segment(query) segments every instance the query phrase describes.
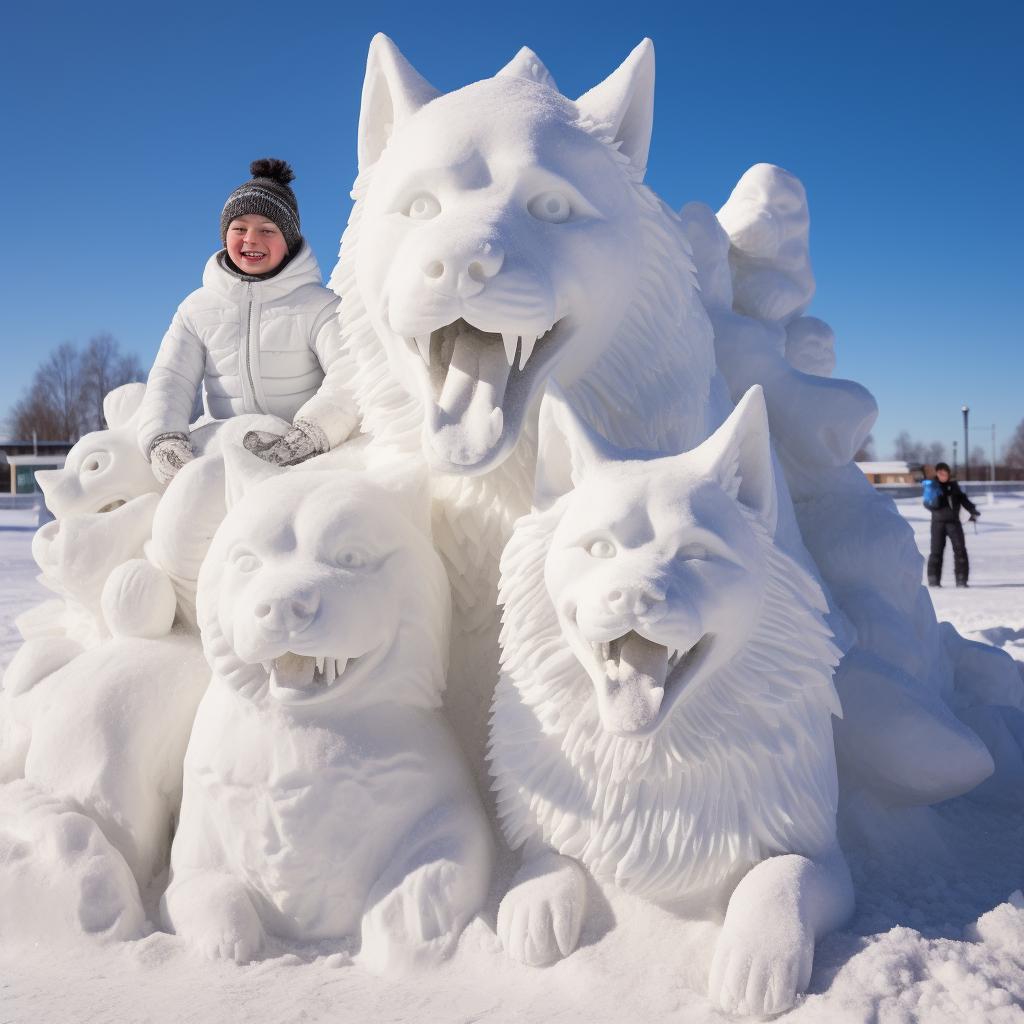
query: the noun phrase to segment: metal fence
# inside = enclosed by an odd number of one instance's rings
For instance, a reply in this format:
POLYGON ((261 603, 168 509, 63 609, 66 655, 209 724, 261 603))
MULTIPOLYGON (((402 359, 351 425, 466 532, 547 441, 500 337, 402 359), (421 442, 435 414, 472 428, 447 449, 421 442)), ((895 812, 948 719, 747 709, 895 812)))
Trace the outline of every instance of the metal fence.
MULTIPOLYGON (((980 496, 991 494, 995 496, 1017 496, 1024 497, 1024 481, 958 481, 962 490, 973 499, 980 496)), ((895 498, 923 497, 923 483, 903 484, 875 484, 876 491, 895 498)))
POLYGON ((43 495, 38 493, 14 494, 6 494, 0 493, 0 510, 22 510, 35 508, 44 504, 43 495))

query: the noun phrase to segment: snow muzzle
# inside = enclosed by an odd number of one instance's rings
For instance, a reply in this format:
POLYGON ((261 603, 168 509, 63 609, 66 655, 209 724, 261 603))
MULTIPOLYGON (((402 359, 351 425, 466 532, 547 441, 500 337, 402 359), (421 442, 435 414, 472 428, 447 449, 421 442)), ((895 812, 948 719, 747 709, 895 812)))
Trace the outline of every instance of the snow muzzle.
POLYGON ((575 654, 590 676, 595 688, 599 713, 604 728, 615 735, 639 738, 648 736, 659 728, 679 701, 705 674, 709 655, 715 644, 715 635, 710 632, 704 633, 691 647, 673 647, 632 629, 609 640, 590 640, 576 624, 569 632, 569 639, 575 654))
POLYGON ((280 656, 261 662, 268 676, 270 695, 280 703, 287 705, 315 704, 334 699, 351 690, 379 664, 386 652, 387 645, 383 643, 358 657, 336 656, 311 656, 288 651, 280 656))
POLYGON ((574 331, 569 317, 562 317, 541 334, 524 334, 514 328, 500 332, 486 332, 462 318, 425 334, 405 339, 424 385, 424 450, 434 469, 464 475, 485 472, 507 455, 518 439, 531 400, 552 369, 553 364, 574 331))

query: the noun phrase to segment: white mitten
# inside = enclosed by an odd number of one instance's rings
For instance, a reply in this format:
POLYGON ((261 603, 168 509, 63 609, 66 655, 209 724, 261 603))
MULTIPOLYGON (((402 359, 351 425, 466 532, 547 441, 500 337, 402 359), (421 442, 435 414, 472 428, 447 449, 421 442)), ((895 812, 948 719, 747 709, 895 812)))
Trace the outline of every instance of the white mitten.
POLYGON ((196 450, 185 434, 181 432, 170 432, 156 436, 150 448, 150 460, 153 473, 161 483, 168 484, 184 465, 196 458, 196 450))

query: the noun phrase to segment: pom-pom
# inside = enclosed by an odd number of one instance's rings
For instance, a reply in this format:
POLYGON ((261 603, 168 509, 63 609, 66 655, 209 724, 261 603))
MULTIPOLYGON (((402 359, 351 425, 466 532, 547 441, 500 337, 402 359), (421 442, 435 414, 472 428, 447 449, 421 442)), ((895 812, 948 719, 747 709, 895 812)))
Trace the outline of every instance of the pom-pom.
POLYGON ((273 158, 263 158, 253 161, 250 165, 250 171, 253 178, 268 178, 274 180, 283 185, 287 185, 294 180, 295 175, 287 161, 273 158))

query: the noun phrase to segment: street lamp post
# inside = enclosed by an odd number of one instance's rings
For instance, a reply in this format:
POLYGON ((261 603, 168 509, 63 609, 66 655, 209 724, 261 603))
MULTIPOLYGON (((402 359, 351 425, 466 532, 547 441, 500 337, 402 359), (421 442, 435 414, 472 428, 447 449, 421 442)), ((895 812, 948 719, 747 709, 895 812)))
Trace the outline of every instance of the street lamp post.
POLYGON ((964 424, 964 447, 963 451, 964 465, 964 477, 965 481, 969 479, 969 458, 968 435, 968 421, 969 407, 963 405, 962 409, 964 424))
POLYGON ((952 475, 955 479, 958 477, 958 467, 957 452, 958 442, 954 439, 952 443, 953 460, 952 475))

